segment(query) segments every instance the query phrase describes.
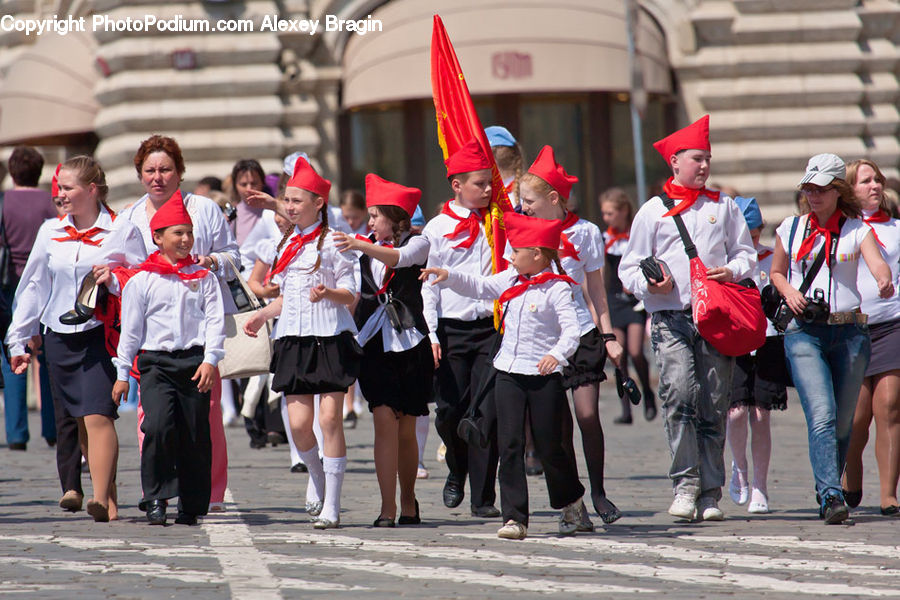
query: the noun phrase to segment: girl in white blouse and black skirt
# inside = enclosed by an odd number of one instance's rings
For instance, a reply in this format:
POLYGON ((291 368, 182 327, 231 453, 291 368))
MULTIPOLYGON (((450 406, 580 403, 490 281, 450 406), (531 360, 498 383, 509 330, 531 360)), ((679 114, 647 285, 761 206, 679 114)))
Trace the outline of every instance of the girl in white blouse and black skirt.
POLYGON ((424 268, 422 278, 435 275, 432 285, 439 283, 463 295, 479 299, 498 299, 504 307, 504 333, 499 351, 492 359, 496 371, 495 396, 500 463, 499 476, 503 525, 498 531, 498 538, 522 539, 526 536, 529 513, 524 457, 525 408, 530 412, 532 431, 537 453, 543 465, 552 508, 563 509, 559 519, 559 532, 564 535, 593 530, 582 499, 585 490, 579 481, 574 455, 566 450, 564 424, 571 419, 561 373, 579 346, 580 330, 571 286, 576 282, 563 273, 558 258, 562 222, 544 220, 508 212, 503 216, 510 245, 513 249, 512 268, 487 278, 438 268, 424 268), (552 272, 551 263, 555 263, 560 273, 552 272))
POLYGON ((347 389, 357 379, 362 351, 354 338, 357 331, 348 307, 356 299, 357 287, 354 276, 355 261, 339 253, 329 233, 327 199, 332 184, 317 173, 302 155, 296 162, 293 175, 287 184, 284 197, 285 213, 295 227, 287 232, 278 250, 278 258, 269 275, 271 281, 279 287, 281 295, 245 323, 245 333, 253 336, 268 319, 278 317, 272 335, 274 342, 271 370, 273 374, 272 390, 285 393, 292 435, 310 475, 306 503, 307 513, 317 518, 313 526, 318 529, 337 528, 340 522, 340 495, 346 464, 346 448, 342 420, 342 407, 347 389), (323 459, 319 459, 319 451, 313 431, 314 409, 313 403, 315 394, 320 394, 319 419, 323 434, 323 459))
POLYGON ((359 376, 359 385, 374 417, 375 437, 375 466, 382 497, 381 510, 374 527, 389 527, 420 524, 419 508, 414 489, 418 464, 418 446, 416 438, 416 418, 429 415, 427 405, 432 397, 434 362, 424 314, 419 275, 427 260, 430 245, 424 237, 412 234, 410 221, 421 196, 421 191, 387 181, 374 174, 366 176, 366 202, 372 234, 368 237, 337 232, 333 235, 340 251, 355 250, 360 252, 361 295, 354 315, 359 332, 357 340, 365 352, 359 376), (400 484, 400 516, 397 520, 396 492, 398 476, 400 484))

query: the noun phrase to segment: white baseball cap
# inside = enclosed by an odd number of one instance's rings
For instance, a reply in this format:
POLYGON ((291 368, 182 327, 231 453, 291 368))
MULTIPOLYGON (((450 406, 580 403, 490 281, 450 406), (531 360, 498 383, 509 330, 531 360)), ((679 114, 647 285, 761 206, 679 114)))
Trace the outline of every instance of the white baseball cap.
POLYGON ((846 176, 846 167, 844 161, 839 157, 833 154, 826 153, 817 155, 809 159, 805 173, 799 185, 810 183, 815 185, 824 187, 831 183, 836 178, 844 180, 846 176))

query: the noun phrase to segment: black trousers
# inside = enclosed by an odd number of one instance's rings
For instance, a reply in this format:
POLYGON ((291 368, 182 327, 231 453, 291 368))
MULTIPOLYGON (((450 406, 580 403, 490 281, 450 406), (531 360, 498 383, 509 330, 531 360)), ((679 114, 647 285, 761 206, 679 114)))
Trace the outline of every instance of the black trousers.
POLYGON ((499 475, 502 517, 504 521, 513 520, 527 525, 529 516, 527 479, 525 471, 524 448, 525 444, 526 408, 530 413, 531 429, 537 454, 543 466, 552 508, 560 509, 584 496, 585 489, 580 482, 574 456, 567 451, 564 440, 564 423, 572 420, 560 373, 544 376, 497 372, 495 393, 498 445, 500 454, 499 475))
MULTIPOLYGON (((446 462, 450 472, 449 478, 462 486, 468 474, 470 485, 470 499, 472 507, 492 506, 496 500, 495 486, 498 458, 495 426, 491 427, 490 443, 486 449, 469 445, 457 435, 457 427, 479 385, 487 373, 496 336, 491 317, 474 321, 463 321, 452 319, 439 319, 437 335, 442 349, 442 358, 437 372, 438 392, 436 400, 435 427, 446 447, 446 462)), ((481 409, 486 418, 495 419, 492 402, 482 403, 481 409)))
POLYGON ((209 422, 210 392, 202 393, 197 389, 197 381, 190 381, 203 359, 203 347, 194 347, 189 349, 171 352, 145 351, 139 355, 140 389, 144 418, 141 428, 144 434, 141 461, 141 478, 145 501, 164 500, 179 496, 179 512, 195 515, 207 515, 211 489, 211 467, 212 457, 209 422))
POLYGON ((73 490, 83 495, 83 491, 81 479, 82 471, 81 467, 82 455, 79 439, 78 422, 68 411, 66 405, 62 401, 60 391, 56 389, 56 384, 53 378, 50 378, 57 438, 56 451, 56 459, 59 478, 63 492, 73 490))

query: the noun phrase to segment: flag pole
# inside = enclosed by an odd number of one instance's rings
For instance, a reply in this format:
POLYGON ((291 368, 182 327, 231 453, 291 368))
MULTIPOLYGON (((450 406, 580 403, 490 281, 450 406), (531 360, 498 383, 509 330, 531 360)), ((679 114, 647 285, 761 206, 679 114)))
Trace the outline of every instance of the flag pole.
POLYGON ((627 41, 628 60, 631 77, 631 83, 629 96, 633 142, 636 184, 638 201, 640 206, 648 200, 647 194, 643 143, 641 114, 646 107, 646 93, 643 88, 642 74, 636 55, 634 29, 636 22, 637 0, 624 0, 627 41))

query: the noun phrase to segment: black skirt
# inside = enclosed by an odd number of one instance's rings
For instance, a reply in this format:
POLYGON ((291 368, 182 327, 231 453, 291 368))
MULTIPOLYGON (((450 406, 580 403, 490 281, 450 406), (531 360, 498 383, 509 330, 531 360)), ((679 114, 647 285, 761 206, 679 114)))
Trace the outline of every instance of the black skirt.
POLYGON ((787 390, 783 384, 765 379, 760 376, 760 361, 764 360, 765 354, 759 355, 765 346, 757 351, 756 357, 750 354, 736 357, 733 373, 732 386, 731 407, 744 406, 753 406, 768 410, 785 410, 787 406, 787 390))
POLYGON ((562 380, 564 389, 575 389, 584 385, 602 382, 607 378, 603 370, 607 356, 604 342, 598 330, 595 328, 581 336, 579 346, 575 353, 569 360, 569 364, 563 368, 562 380))
POLYGON ((900 319, 869 325, 869 331, 871 342, 871 358, 865 374, 868 377, 895 370, 900 369, 900 319))
POLYGON ((89 415, 103 415, 114 419, 118 418, 117 408, 112 399, 112 389, 116 376, 116 371, 106 347, 104 328, 100 326, 83 332, 67 334, 47 330, 44 339, 44 345, 53 396, 64 405, 68 413, 74 417, 83 417, 89 415))
POLYGON ((426 337, 413 348, 402 352, 384 352, 382 335, 379 331, 364 347, 364 355, 359 374, 359 387, 368 404, 370 411, 379 406, 387 406, 399 413, 411 416, 422 416, 430 414, 426 405, 432 400, 434 363, 430 340, 426 337))
POLYGON ((335 336, 324 337, 308 336, 288 336, 274 340, 270 370, 273 374, 272 381, 272 390, 287 395, 306 395, 341 392, 346 392, 357 378, 359 374, 362 351, 351 332, 345 331, 335 336))
POLYGON ((634 307, 638 305, 639 301, 633 296, 624 294, 624 293, 615 294, 608 297, 608 306, 610 314, 610 318, 613 328, 625 330, 632 324, 638 324, 645 325, 647 320, 647 314, 646 310, 634 310, 634 307))

